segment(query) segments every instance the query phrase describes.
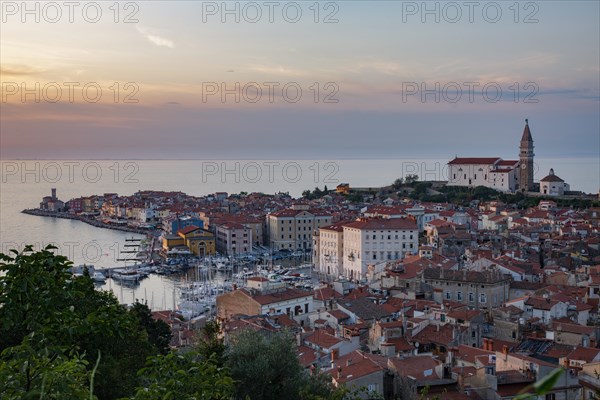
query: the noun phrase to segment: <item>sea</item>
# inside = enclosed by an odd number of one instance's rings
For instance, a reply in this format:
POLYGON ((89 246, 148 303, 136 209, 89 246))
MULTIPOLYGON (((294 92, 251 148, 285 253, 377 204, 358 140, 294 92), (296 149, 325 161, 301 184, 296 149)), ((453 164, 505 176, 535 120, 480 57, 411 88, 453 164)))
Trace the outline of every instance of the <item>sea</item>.
MULTIPOLYGON (((54 187, 60 200, 66 201, 72 198, 94 194, 115 193, 129 195, 141 190, 179 191, 198 196, 219 192, 235 193, 244 192, 262 192, 266 193, 287 192, 296 197, 306 190, 313 190, 317 187, 332 189, 340 183, 348 183, 353 187, 377 187, 391 184, 397 178, 415 174, 422 180, 447 180, 447 160, 407 159, 295 160, 23 160, 1 160, 0 201, 0 251, 5 254, 11 249, 23 249, 25 245, 31 245, 38 250, 51 243, 57 247, 57 252, 70 258, 75 265, 90 264, 99 269, 125 265, 120 259, 128 239, 142 239, 140 235, 94 227, 79 221, 35 216, 20 213, 24 209, 38 207, 43 197, 51 194, 54 187)), ((194 278, 192 275, 162 276, 153 274, 134 287, 124 287, 109 279, 100 289, 112 291, 122 303, 130 304, 136 300, 145 301, 153 310, 172 309, 177 300, 177 288, 194 278)), ((535 180, 544 177, 551 168, 575 190, 598 194, 600 186, 600 160, 593 158, 535 159, 535 180)))

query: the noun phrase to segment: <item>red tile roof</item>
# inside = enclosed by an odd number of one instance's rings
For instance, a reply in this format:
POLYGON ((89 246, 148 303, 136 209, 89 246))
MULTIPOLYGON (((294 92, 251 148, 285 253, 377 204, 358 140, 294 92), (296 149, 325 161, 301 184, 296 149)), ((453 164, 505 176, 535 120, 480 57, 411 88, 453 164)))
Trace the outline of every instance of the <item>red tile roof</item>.
POLYGON ((253 295, 246 289, 238 289, 240 290, 257 302, 262 305, 266 305, 299 298, 310 296, 313 295, 309 292, 303 291, 298 289, 288 288, 288 289, 281 291, 264 294, 260 293, 260 294, 253 295))
POLYGON ((337 383, 347 383, 359 378, 383 371, 388 362, 386 357, 365 353, 358 350, 335 360, 334 368, 328 372, 337 383))
POLYGON ((315 331, 304 338, 305 342, 313 344, 323 349, 329 349, 338 344, 343 342, 343 339, 338 338, 330 334, 325 331, 320 329, 316 329, 315 331))
POLYGON ((191 225, 184 228, 178 230, 177 233, 180 234, 186 235, 199 229, 202 229, 197 226, 193 225, 191 225))
POLYGON ((400 218, 384 219, 374 218, 372 219, 363 219, 345 224, 345 227, 364 230, 364 229, 375 230, 396 230, 400 229, 405 230, 417 230, 417 224, 415 220, 411 218, 400 218))
POLYGON ((458 158, 458 157, 447 163, 450 165, 454 165, 477 164, 494 164, 501 160, 502 159, 498 157, 478 158, 474 157, 468 158, 458 158))

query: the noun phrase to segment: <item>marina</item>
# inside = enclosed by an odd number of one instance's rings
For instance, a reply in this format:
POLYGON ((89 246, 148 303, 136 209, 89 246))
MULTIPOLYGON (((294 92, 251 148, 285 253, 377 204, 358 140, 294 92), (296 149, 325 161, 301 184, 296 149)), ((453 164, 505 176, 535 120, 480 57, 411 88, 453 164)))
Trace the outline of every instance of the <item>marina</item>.
POLYGON ((86 267, 98 290, 107 290, 113 292, 122 304, 130 305, 137 301, 147 304, 151 310, 175 310, 187 319, 203 316, 211 316, 215 314, 216 296, 246 286, 248 278, 261 277, 273 282, 281 282, 290 287, 313 291, 317 280, 311 277, 312 265, 307 262, 308 255, 301 252, 282 255, 261 253, 261 249, 257 249, 256 254, 250 254, 239 257, 210 256, 206 257, 181 256, 163 258, 159 250, 154 248, 152 236, 144 239, 127 238, 122 252, 117 259, 125 264, 110 267, 96 268, 92 265, 81 265, 73 268, 73 274, 82 274, 86 267))

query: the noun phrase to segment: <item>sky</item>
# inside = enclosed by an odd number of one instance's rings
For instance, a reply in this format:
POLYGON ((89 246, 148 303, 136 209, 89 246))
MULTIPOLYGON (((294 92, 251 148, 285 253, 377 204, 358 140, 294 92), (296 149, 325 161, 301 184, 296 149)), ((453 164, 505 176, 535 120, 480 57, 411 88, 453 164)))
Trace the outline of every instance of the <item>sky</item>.
POLYGON ((469 2, 351 1, 290 2, 104 1, 75 3, 2 1, 0 32, 0 157, 63 159, 101 158, 127 159, 284 158, 327 159, 480 156, 516 157, 525 118, 529 119, 538 157, 600 157, 600 1, 469 2))

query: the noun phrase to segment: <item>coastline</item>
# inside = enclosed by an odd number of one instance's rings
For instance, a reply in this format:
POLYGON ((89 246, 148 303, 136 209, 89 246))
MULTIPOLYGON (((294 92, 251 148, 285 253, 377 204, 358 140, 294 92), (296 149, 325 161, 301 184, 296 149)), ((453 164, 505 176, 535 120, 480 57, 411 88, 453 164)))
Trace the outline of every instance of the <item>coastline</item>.
POLYGON ((101 221, 67 213, 48 211, 37 209, 25 209, 20 212, 25 214, 37 216, 76 220, 88 224, 95 227, 138 234, 143 235, 150 235, 153 231, 148 229, 134 228, 126 226, 118 226, 105 223, 101 221))

